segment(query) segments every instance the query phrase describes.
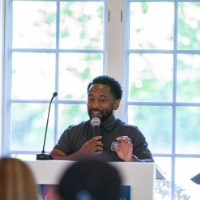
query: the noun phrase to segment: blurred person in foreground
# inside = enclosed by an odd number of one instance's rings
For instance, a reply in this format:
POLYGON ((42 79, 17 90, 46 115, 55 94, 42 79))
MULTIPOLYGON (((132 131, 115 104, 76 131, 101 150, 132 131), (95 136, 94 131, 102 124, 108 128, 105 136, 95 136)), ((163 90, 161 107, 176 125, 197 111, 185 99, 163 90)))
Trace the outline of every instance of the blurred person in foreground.
POLYGON ((102 75, 95 78, 88 84, 87 91, 88 96, 87 103, 88 114, 90 119, 77 125, 71 125, 64 131, 59 140, 49 155, 54 159, 71 160, 77 160, 84 156, 97 157, 106 161, 143 162, 154 162, 152 155, 148 147, 148 145, 144 136, 136 126, 128 124, 115 117, 114 112, 119 107, 122 96, 122 91, 121 86, 118 81, 111 77, 106 75, 102 75), (95 132, 91 122, 95 118, 100 120, 99 130, 95 132))
POLYGON ((4 158, 0 158, 0 200, 38 200, 39 197, 38 192, 37 186, 31 170, 30 169, 24 162, 15 158, 10 158, 2 157, 4 158))
POLYGON ((55 199, 62 200, 120 200, 121 193, 122 187, 122 181, 121 176, 117 169, 113 166, 108 163, 101 160, 95 159, 91 159, 85 158, 87 159, 82 159, 76 162, 72 163, 72 165, 67 168, 61 176, 60 180, 57 186, 53 187, 50 187, 49 191, 47 191, 48 195, 48 200, 57 200, 55 199))

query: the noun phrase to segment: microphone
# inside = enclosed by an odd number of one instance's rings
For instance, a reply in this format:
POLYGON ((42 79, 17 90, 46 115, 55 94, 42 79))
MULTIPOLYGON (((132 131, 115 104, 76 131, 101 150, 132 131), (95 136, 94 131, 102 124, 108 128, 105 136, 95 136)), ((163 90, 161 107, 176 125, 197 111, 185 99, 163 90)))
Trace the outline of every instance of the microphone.
POLYGON ((99 118, 97 117, 93 117, 95 118, 92 118, 90 122, 94 130, 94 136, 99 136, 100 135, 99 130, 99 126, 101 122, 99 118))
POLYGON ((49 119, 50 114, 51 104, 54 98, 55 97, 57 96, 57 92, 54 92, 49 104, 48 114, 47 119, 44 138, 43 148, 40 154, 37 154, 36 159, 37 160, 48 160, 52 159, 51 156, 46 154, 44 148, 45 150, 45 145, 46 141, 47 131, 49 119))

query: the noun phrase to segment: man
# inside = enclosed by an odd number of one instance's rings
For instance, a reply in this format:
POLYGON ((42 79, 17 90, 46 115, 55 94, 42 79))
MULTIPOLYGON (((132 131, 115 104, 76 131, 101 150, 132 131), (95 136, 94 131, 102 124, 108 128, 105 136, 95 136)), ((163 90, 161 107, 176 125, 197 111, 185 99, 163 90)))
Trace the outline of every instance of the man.
POLYGON ((72 160, 77 160, 85 156, 95 157, 109 161, 121 161, 130 162, 134 161, 141 162, 153 162, 153 158, 145 138, 136 126, 129 125, 114 116, 114 110, 118 109, 122 95, 122 90, 120 84, 113 78, 106 75, 96 77, 87 87, 88 98, 87 107, 90 120, 69 127, 64 131, 59 140, 57 145, 53 149, 50 154, 53 159, 72 160), (94 127, 91 124, 91 120, 94 118, 100 119, 99 131, 94 131, 94 127))

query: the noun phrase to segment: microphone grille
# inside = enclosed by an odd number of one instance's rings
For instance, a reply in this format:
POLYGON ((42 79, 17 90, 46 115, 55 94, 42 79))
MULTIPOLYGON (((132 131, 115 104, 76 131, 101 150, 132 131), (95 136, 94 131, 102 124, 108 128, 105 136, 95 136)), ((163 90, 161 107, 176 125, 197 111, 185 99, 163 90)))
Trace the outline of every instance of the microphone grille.
POLYGON ((53 96, 56 97, 58 93, 56 91, 55 93, 54 91, 53 96))
POLYGON ((95 126, 99 126, 101 122, 99 118, 97 117, 93 117, 95 118, 92 118, 90 122, 93 127, 95 126))

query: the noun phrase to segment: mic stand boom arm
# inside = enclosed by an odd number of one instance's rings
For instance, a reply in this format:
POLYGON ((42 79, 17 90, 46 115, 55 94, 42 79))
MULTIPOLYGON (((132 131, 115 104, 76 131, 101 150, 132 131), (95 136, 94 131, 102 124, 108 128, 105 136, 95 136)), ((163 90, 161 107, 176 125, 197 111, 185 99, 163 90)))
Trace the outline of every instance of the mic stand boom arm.
POLYGON ((36 159, 39 160, 47 160, 52 159, 50 155, 45 154, 45 149, 46 139, 48 126, 50 113, 51 105, 52 102, 54 98, 55 97, 57 96, 57 92, 54 92, 49 104, 48 113, 46 125, 44 139, 43 148, 40 154, 37 154, 36 159))

